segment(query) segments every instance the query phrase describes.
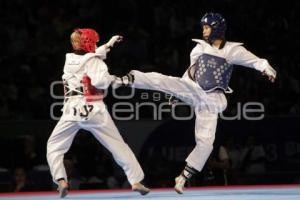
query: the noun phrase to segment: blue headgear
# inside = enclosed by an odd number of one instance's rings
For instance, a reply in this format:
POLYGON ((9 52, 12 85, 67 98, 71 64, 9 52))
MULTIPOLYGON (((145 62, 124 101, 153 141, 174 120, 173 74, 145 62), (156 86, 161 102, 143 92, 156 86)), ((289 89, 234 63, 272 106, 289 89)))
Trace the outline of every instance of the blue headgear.
POLYGON ((216 39, 223 38, 225 37, 226 27, 226 21, 221 14, 217 13, 207 13, 202 17, 201 21, 201 25, 209 25, 212 29, 212 31, 208 39, 210 42, 216 39))

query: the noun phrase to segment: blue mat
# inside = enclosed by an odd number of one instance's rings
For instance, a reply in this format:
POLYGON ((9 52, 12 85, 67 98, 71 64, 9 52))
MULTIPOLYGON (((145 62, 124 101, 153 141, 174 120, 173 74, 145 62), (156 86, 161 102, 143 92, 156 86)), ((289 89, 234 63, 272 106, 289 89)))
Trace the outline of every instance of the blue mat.
MULTIPOLYGON (((63 199, 68 200, 113 200, 111 199, 126 200, 143 199, 152 200, 150 199, 157 200, 300 200, 300 187, 289 188, 285 187, 283 188, 277 187, 275 188, 262 188, 240 189, 210 189, 206 190, 204 189, 200 189, 186 190, 183 195, 179 195, 172 190, 155 190, 145 196, 141 196, 137 193, 129 191, 119 192, 115 191, 109 192, 92 192, 88 193, 86 192, 82 193, 74 192, 75 193, 70 192, 68 196, 63 199)), ((46 194, 40 193, 36 194, 32 193, 22 195, 21 193, 17 195, 10 195, 4 196, 0 194, 0 199, 11 200, 47 200, 60 199, 57 194, 51 193, 46 194)))

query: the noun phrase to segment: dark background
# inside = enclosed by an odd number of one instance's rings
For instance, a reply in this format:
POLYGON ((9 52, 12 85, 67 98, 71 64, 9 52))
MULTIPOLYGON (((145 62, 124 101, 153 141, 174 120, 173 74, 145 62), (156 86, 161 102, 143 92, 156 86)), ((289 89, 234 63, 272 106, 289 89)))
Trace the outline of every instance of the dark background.
MULTIPOLYGON (((299 15, 300 3, 296 1, 266 1, 204 0, 174 1, 168 0, 152 1, 116 1, 79 0, 63 1, 36 1, 8 0, 0 2, 1 44, 0 65, 2 69, 0 76, 0 112, 1 172, 0 177, 1 191, 14 191, 16 172, 27 174, 28 187, 23 190, 50 190, 52 186, 48 170, 41 167, 46 166, 45 151, 46 142, 56 122, 50 119, 50 106, 55 102, 62 102, 50 96, 50 84, 54 81, 60 80, 66 52, 71 52, 69 37, 74 28, 93 27, 100 35, 100 45, 108 41, 111 36, 119 34, 124 36, 124 41, 113 48, 106 61, 111 74, 124 75, 132 69, 138 69, 142 71, 155 71, 174 76, 182 76, 189 63, 189 53, 195 45, 191 38, 201 38, 200 18, 207 12, 219 12, 226 18, 228 27, 226 38, 230 41, 243 42, 245 47, 260 57, 266 58, 277 71, 277 81, 273 84, 267 81, 259 72, 236 66, 230 85, 236 91, 227 97, 229 102, 225 115, 234 115, 237 111, 237 103, 245 104, 252 101, 264 103, 265 109, 265 120, 250 123, 246 119, 228 122, 220 119, 217 135, 216 148, 233 137, 235 149, 242 150, 250 136, 254 136, 257 145, 261 145, 265 151, 264 164, 269 174, 265 172, 254 176, 251 180, 244 169, 232 170, 238 172, 232 184, 247 184, 296 183, 299 179, 300 148, 298 127, 300 110, 299 55, 299 15)), ((193 145, 193 120, 181 122, 172 120, 167 112, 162 120, 161 125, 152 132, 141 149, 137 153, 146 174, 146 183, 153 187, 172 186, 174 178, 184 165, 183 159, 193 145), (185 148, 182 159, 174 156, 169 160, 170 151, 179 146, 185 148)), ((99 188, 126 187, 124 176, 111 158, 110 154, 93 138, 85 132, 80 132, 67 156, 70 165, 73 170, 72 175, 78 182, 78 189, 99 188)), ((152 109, 144 108, 141 112, 140 124, 151 124, 153 119, 152 109)), ((142 100, 141 95, 145 91, 138 91, 130 102, 154 101, 158 104, 166 101, 166 98, 142 100)), ((204 172, 192 180, 190 185, 204 185, 204 172)), ((109 95, 105 100, 109 109, 120 100, 113 99, 109 88, 109 95)), ((127 93, 127 88, 120 88, 119 92, 127 93)), ((182 108, 180 112, 184 116, 186 109, 182 108)), ((59 94, 63 88, 55 88, 59 94)), ((55 113, 61 114, 57 109, 55 113)))

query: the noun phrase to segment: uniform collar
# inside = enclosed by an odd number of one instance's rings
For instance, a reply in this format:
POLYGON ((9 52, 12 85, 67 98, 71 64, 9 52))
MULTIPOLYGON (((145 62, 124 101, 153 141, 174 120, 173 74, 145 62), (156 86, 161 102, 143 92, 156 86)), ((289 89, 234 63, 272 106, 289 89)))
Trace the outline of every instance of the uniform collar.
POLYGON ((82 50, 76 50, 75 49, 74 54, 79 55, 84 55, 88 52, 86 52, 82 50))
MULTIPOLYGON (((203 45, 208 45, 212 47, 212 45, 206 41, 201 39, 192 39, 192 41, 199 43, 203 45)), ((221 49, 224 48, 225 45, 227 41, 225 39, 223 40, 222 41, 222 42, 219 48, 217 49, 221 49)))

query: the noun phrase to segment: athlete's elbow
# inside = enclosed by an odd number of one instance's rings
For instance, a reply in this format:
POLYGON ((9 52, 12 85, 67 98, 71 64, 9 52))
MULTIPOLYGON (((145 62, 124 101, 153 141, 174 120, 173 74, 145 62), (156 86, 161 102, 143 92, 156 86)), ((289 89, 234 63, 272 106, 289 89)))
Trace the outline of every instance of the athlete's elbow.
POLYGON ((101 82, 97 82, 93 83, 92 81, 92 85, 98 89, 107 89, 110 85, 110 81, 99 81, 101 82))

